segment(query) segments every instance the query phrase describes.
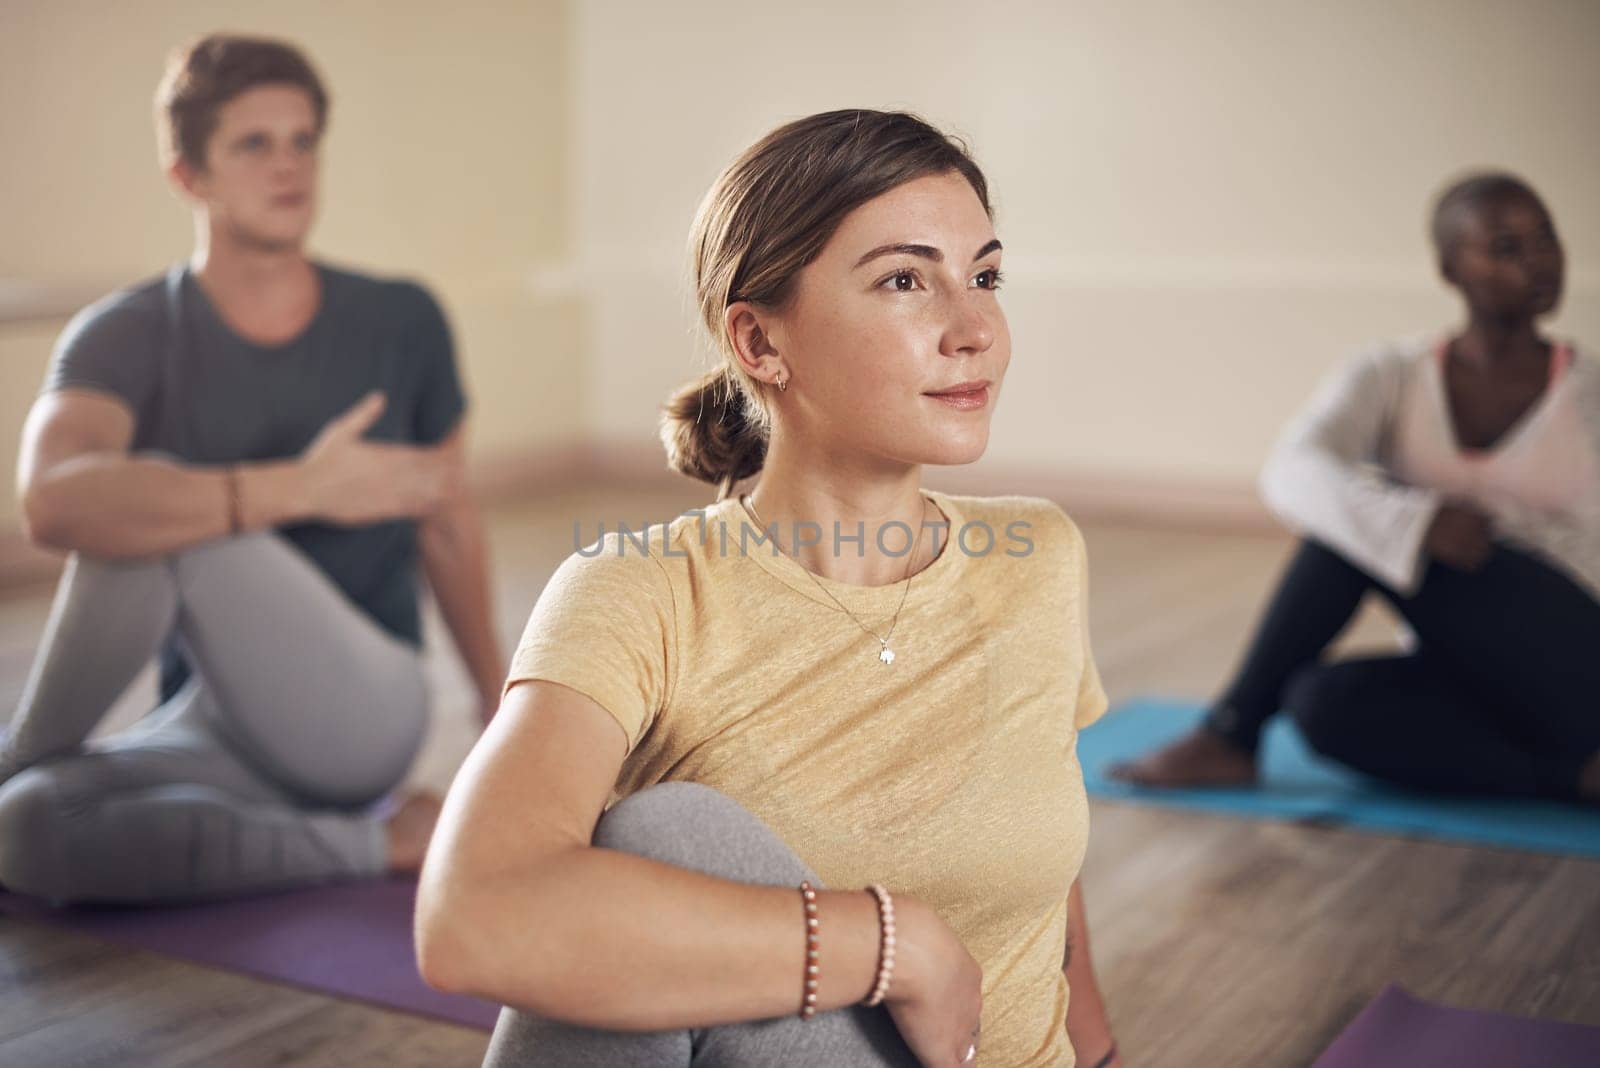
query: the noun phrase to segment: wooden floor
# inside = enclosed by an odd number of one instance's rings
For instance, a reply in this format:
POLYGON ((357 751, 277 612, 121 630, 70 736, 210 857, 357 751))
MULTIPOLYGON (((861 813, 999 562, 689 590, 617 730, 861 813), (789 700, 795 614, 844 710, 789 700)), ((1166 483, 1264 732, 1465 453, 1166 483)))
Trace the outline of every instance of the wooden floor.
MULTIPOLYGON (((1398 980, 1419 995, 1455 1005, 1600 1024, 1600 863, 1096 802, 1084 880, 1093 952, 1127 1064, 1141 1068, 1281 1068, 1307 1065, 1383 986, 1398 980)), ((0 921, 0 1065, 348 1065, 419 1066, 476 1065, 487 1034, 345 1002, 10 921, 0 921)), ((1284 540, 1084 523, 1091 553, 1093 650, 1113 700, 1144 693, 1206 696, 1230 669, 1289 544, 1284 540)), ((498 621, 509 650, 550 571, 572 550, 574 516, 592 537, 596 524, 667 518, 704 499, 690 487, 678 492, 573 494, 491 513, 498 621)), ((413 778, 442 791, 473 741, 465 677, 449 656, 437 616, 427 619, 438 702, 433 730, 413 778)), ((49 589, 0 601, 0 707, 14 708, 49 602, 49 589)), ((122 727, 147 706, 154 682, 148 674, 137 681, 101 729, 122 727)), ((1390 623, 1375 611, 1362 617, 1343 644, 1366 649, 1391 641, 1390 623)))

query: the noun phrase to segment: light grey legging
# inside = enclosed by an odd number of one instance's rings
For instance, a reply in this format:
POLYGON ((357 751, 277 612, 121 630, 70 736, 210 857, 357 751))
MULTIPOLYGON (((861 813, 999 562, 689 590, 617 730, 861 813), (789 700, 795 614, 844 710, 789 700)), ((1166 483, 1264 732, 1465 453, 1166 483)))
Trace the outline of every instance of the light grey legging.
POLYGON ((167 556, 133 562, 69 556, 38 653, 9 731, 0 732, 0 886, 57 901, 145 902, 202 899, 383 873, 388 862, 384 827, 370 806, 403 780, 426 732, 428 698, 419 651, 374 623, 308 558, 275 533, 257 533, 211 541, 167 556), (195 672, 179 692, 124 732, 84 744, 115 700, 175 630, 195 672))
MULTIPOLYGON (((857 1005, 800 1020, 796 1012, 772 1019, 694 1029, 645 1032, 606 1031, 555 1022, 509 1007, 502 1009, 483 1068, 794 1068, 917 1068, 919 1063, 900 1035, 886 1009, 857 1005)), ((704 785, 673 781, 647 788, 613 805, 598 822, 592 843, 739 882, 796 887, 796 923, 803 921, 798 884, 807 879, 820 889, 823 883, 764 823, 725 795, 704 785)), ((800 1002, 802 960, 794 961, 797 1010, 800 1002)), ((821 966, 827 967, 826 916, 822 917, 821 966)))

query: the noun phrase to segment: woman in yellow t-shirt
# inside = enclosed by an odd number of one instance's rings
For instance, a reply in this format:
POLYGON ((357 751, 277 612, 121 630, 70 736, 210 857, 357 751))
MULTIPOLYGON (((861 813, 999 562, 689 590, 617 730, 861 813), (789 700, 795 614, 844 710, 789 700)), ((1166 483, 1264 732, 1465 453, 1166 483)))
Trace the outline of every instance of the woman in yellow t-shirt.
POLYGON ((656 528, 605 533, 564 561, 537 601, 513 661, 500 710, 454 782, 421 878, 417 911, 418 956, 429 983, 506 1004, 487 1058, 490 1065, 969 1065, 1107 1068, 1120 1064, 1092 972, 1078 881, 1089 821, 1075 737, 1107 707, 1087 638, 1087 558, 1077 526, 1043 498, 955 496, 920 488, 923 464, 970 464, 983 454, 1011 348, 997 293, 1001 264, 984 177, 963 147, 910 114, 838 110, 779 127, 732 162, 703 203, 690 241, 701 314, 723 361, 667 404, 661 434, 674 468, 717 485, 715 502, 656 528), (760 472, 751 492, 733 495, 734 484, 760 472))

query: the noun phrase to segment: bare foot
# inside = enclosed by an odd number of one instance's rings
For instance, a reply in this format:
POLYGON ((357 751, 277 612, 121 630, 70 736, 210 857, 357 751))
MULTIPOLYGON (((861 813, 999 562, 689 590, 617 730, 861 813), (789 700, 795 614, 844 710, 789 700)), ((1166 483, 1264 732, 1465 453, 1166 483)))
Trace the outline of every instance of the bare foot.
POLYGON ((1175 741, 1133 761, 1116 764, 1108 770, 1109 777, 1121 781, 1150 787, 1195 787, 1248 785, 1256 782, 1257 772, 1253 756, 1202 725, 1175 741))
POLYGON ((1600 751, 1596 751, 1584 766, 1580 776, 1578 791, 1580 798, 1591 803, 1600 803, 1600 751))
POLYGON ((432 792, 420 791, 408 796, 386 823, 389 869, 398 872, 414 872, 420 870, 427 848, 442 808, 441 800, 432 792))

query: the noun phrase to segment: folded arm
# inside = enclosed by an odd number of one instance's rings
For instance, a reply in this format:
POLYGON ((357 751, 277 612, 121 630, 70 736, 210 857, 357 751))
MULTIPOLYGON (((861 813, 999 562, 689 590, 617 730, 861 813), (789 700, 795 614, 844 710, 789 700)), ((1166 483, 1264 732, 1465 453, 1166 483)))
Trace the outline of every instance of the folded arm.
POLYGON ((1384 436, 1398 406, 1407 363, 1396 353, 1374 353, 1349 362, 1324 379, 1308 404, 1282 431, 1262 472, 1260 486, 1264 500, 1279 518, 1299 533, 1317 538, 1402 593, 1412 592, 1420 578, 1423 545, 1434 516, 1443 502, 1436 492, 1399 483, 1383 470, 1379 460, 1384 436))
POLYGON ((118 396, 95 389, 71 387, 46 392, 35 402, 24 427, 17 486, 27 536, 38 545, 107 558, 135 558, 161 555, 231 533, 236 511, 239 531, 263 530, 313 519, 351 527, 400 517, 425 518, 439 506, 447 481, 440 449, 368 439, 364 437, 387 405, 383 394, 375 391, 327 422, 301 455, 278 459, 209 466, 187 464, 160 453, 129 454, 135 431, 134 411, 118 396))
MULTIPOLYGON (((110 393, 71 387, 43 394, 34 404, 24 425, 16 483, 26 534, 35 544, 62 551, 78 551, 105 558, 136 558, 163 554, 227 534, 231 528, 228 476, 224 468, 184 464, 157 454, 129 454, 136 420, 126 403, 110 393)), ((243 528, 258 529, 304 518, 308 512, 303 484, 294 460, 240 465, 238 477, 243 528)))
MULTIPOLYGON (((793 888, 741 884, 591 844, 593 833, 622 763, 627 738, 603 707, 573 689, 538 679, 513 685, 452 785, 419 882, 415 929, 421 972, 429 985, 526 1009, 556 1020, 615 1030, 649 1030, 703 1026, 786 1015, 798 1008, 805 941, 800 899, 793 888)), ((877 968, 878 922, 875 902, 859 890, 820 893, 828 927, 829 963, 820 976, 819 1010, 853 1004, 871 990, 877 968)))

